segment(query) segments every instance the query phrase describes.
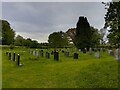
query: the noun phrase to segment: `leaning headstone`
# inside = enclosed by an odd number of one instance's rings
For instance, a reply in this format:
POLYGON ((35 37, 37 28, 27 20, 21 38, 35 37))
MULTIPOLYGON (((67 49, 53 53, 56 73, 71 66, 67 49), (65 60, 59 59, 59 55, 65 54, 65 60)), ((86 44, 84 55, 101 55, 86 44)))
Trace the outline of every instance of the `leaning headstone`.
POLYGON ((78 59, 78 53, 74 53, 74 59, 78 59))
POLYGON ((116 54, 115 53, 115 58, 116 60, 120 60, 120 48, 117 48, 115 52, 116 54))
POLYGON ((95 56, 96 58, 100 58, 100 54, 98 50, 96 53, 95 51, 95 56))
POLYGON ((59 55, 58 51, 55 51, 54 54, 54 60, 59 61, 59 55))
POLYGON ((15 55, 16 55, 14 51, 13 56, 13 61, 15 61, 15 55))

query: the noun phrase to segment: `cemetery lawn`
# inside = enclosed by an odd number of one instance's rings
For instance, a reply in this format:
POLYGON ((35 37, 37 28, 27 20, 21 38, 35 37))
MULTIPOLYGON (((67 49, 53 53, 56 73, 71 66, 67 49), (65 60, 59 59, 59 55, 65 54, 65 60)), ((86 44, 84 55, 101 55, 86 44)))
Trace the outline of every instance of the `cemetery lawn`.
MULTIPOLYGON (((79 52, 79 59, 73 59, 73 57, 65 57, 63 53, 61 51, 60 54, 60 60, 58 61, 54 61, 53 56, 50 56, 50 59, 46 59, 45 57, 41 57, 37 58, 34 56, 30 54, 29 55, 28 49, 23 48, 19 48, 17 49, 9 50, 12 52, 20 53, 20 50, 24 51, 23 52, 20 58, 21 58, 21 63, 24 65, 20 67, 18 66, 17 66, 15 62, 8 60, 8 58, 5 54, 6 51, 9 51, 8 49, 3 49, 2 52, 2 88, 118 88, 118 61, 115 60, 113 56, 109 56, 107 51, 105 52, 100 51, 100 59, 98 59, 94 57, 94 53, 90 54, 89 53, 85 54, 79 52)), ((44 52, 46 51, 45 49, 44 52)))

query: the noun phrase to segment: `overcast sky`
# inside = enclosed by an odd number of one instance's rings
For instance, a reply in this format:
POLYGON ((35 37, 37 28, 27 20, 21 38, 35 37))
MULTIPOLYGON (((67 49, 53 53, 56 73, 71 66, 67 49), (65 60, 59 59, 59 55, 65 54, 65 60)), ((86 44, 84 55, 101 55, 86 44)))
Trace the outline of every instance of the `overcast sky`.
POLYGON ((2 5, 2 19, 4 19, 8 21, 11 25, 11 26, 15 31, 17 36, 18 34, 26 38, 30 38, 39 42, 47 42, 49 34, 53 32, 59 31, 63 31, 66 32, 69 28, 73 28, 76 27, 76 24, 79 18, 79 16, 86 16, 91 26, 95 26, 94 27, 99 29, 103 28, 104 24, 104 17, 106 12, 105 7, 101 2, 62 2, 3 2, 2 5))

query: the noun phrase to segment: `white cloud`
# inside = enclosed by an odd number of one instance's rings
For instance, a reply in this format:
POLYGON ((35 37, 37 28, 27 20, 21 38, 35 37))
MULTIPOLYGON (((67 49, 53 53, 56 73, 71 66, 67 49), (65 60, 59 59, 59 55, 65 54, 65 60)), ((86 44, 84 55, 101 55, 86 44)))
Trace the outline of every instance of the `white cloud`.
POLYGON ((60 31, 67 31, 69 28, 76 27, 76 24, 78 20, 79 16, 84 15, 82 16, 86 16, 90 24, 91 25, 99 29, 103 27, 104 23, 104 16, 106 12, 105 8, 104 10, 104 5, 101 4, 103 3, 97 2, 92 2, 86 3, 88 2, 74 3, 70 2, 70 3, 65 2, 61 3, 46 3, 41 2, 37 3, 33 2, 29 3, 21 2, 4 2, 3 5, 3 19, 5 19, 10 22, 11 25, 14 30, 19 34, 24 37, 30 37, 28 38, 39 40, 39 42, 48 40, 47 39, 49 34, 53 32, 60 31), (40 37, 42 38, 39 38, 40 37))
POLYGON ((33 40, 37 40, 39 43, 44 42, 48 42, 48 38, 49 34, 48 33, 44 33, 30 32, 16 32, 16 36, 19 35, 20 35, 25 38, 25 39, 30 38, 33 40))
POLYGON ((104 2, 108 2, 113 0, 2 0, 2 2, 102 2, 103 1, 104 2))

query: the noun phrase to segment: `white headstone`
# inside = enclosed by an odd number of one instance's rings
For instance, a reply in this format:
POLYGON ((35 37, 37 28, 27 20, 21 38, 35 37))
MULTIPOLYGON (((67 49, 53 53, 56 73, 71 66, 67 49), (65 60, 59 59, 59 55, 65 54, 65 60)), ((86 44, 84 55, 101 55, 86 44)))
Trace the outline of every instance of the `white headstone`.
POLYGON ((120 60, 120 48, 117 48, 115 52, 115 58, 116 60, 120 60))
POLYGON ((100 57, 100 55, 99 51, 97 52, 95 52, 95 57, 98 58, 100 57))

